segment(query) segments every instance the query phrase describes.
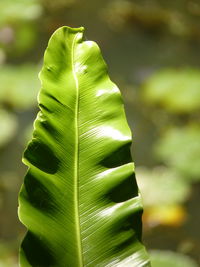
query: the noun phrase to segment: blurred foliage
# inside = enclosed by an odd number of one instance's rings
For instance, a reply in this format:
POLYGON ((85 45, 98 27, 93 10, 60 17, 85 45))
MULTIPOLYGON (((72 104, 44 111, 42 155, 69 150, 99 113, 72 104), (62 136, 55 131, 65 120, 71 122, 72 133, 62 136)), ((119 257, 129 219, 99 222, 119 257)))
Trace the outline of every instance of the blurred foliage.
POLYGON ((179 174, 168 168, 162 166, 152 169, 148 169, 143 167, 137 168, 137 174, 138 184, 140 189, 142 193, 145 212, 144 215, 144 223, 149 227, 160 225, 178 226, 182 224, 185 220, 187 215, 185 210, 182 205, 188 198, 190 193, 190 188, 186 182, 182 178, 179 174), (155 190, 155 188, 159 188, 159 190, 155 190))
POLYGON ((36 99, 37 95, 40 85, 38 77, 38 67, 34 65, 28 64, 23 65, 19 66, 8 65, 4 65, 0 70, 0 78, 1 82, 0 87, 0 102, 2 105, 11 109, 19 110, 28 109, 32 108, 36 103, 36 99))
POLYGON ((147 229, 148 228, 152 228, 158 226, 178 227, 180 226, 186 221, 187 217, 187 213, 183 206, 179 204, 174 204, 172 205, 157 205, 147 208, 146 209, 143 217, 143 221, 147 229))
POLYGON ((184 1, 184 3, 181 1, 166 1, 162 0, 158 1, 154 0, 127 1, 121 0, 114 1, 110 3, 108 7, 104 13, 104 17, 109 23, 112 28, 115 27, 122 30, 126 27, 133 27, 138 26, 143 29, 147 29, 157 33, 168 33, 191 39, 195 38, 199 39, 200 37, 199 29, 200 25, 200 21, 197 19, 200 15, 200 3, 196 1, 184 1))
POLYGON ((189 256, 200 264, 200 241, 198 237, 200 218, 197 213, 200 193, 200 60, 199 52, 200 42, 200 2, 196 0, 175 1, 157 0, 90 0, 82 2, 78 0, 0 0, 0 7, 0 241, 0 267, 13 266, 17 263, 18 240, 22 238, 24 231, 17 218, 17 194, 24 175, 25 169, 21 163, 21 157, 25 143, 32 130, 32 122, 35 116, 36 108, 36 99, 40 84, 38 78, 38 73, 43 54, 47 41, 54 30, 60 26, 67 25, 74 27, 85 26, 87 38, 98 42, 108 63, 112 78, 119 86, 123 94, 129 123, 134 132, 133 154, 136 165, 136 175, 143 199, 145 208, 144 217, 144 241, 149 249, 155 248, 163 250, 151 252, 152 260, 152 267, 178 266, 189 267, 197 267, 195 263, 189 256), (193 244, 191 249, 178 250, 188 244, 193 244), (182 251, 188 256, 177 253, 172 251, 182 251))
POLYGON ((42 6, 40 5, 38 0, 29 0, 28 2, 25 0, 1 0, 0 5, 1 14, 0 19, 0 25, 8 23, 17 22, 18 24, 21 20, 25 21, 29 21, 37 19, 42 13, 42 6))
POLYGON ((169 251, 165 251, 153 250, 151 252, 150 250, 150 255, 152 267, 167 267, 171 266, 176 267, 196 267, 198 266, 195 261, 194 261, 190 258, 182 254, 169 251))
POLYGON ((179 174, 168 168, 161 166, 162 167, 157 167, 153 169, 148 169, 143 167, 137 168, 137 175, 139 186, 143 194, 143 200, 145 207, 157 206, 164 205, 172 205, 178 203, 183 203, 188 197, 190 190, 185 182, 179 174), (165 198, 162 196, 166 194, 168 196, 165 198), (155 191, 154 188, 159 188, 159 190, 155 191))
POLYGON ((16 267, 18 266, 17 262, 16 253, 16 244, 12 243, 6 243, 4 244, 0 243, 0 267, 16 267))
POLYGON ((1 0, 0 3, 1 16, 0 17, 0 46, 6 51, 4 52, 10 53, 13 58, 18 57, 25 53, 32 48, 36 41, 38 36, 37 33, 37 24, 35 24, 35 20, 37 20, 42 14, 42 7, 37 0, 29 0, 28 2, 24 0, 16 0, 14 3, 13 0, 1 0))
POLYGON ((17 123, 16 116, 13 114, 3 109, 0 109, 0 144, 0 148, 5 145, 12 139, 16 132, 17 128, 17 123))
POLYGON ((50 10, 57 10, 69 7, 75 3, 77 1, 75 0, 57 0, 56 2, 49 0, 40 0, 40 3, 46 8, 50 10))
POLYGON ((158 142, 155 147, 155 149, 159 159, 163 160, 164 163, 170 167, 177 170, 182 176, 184 178, 195 181, 200 180, 200 125, 191 124, 184 127, 179 128, 175 127, 168 130, 162 137, 158 142))
POLYGON ((191 113, 200 110, 200 69, 185 68, 187 69, 168 69, 162 70, 157 72, 148 79, 144 87, 144 96, 146 100, 150 103, 160 106, 170 112, 179 113, 191 113))

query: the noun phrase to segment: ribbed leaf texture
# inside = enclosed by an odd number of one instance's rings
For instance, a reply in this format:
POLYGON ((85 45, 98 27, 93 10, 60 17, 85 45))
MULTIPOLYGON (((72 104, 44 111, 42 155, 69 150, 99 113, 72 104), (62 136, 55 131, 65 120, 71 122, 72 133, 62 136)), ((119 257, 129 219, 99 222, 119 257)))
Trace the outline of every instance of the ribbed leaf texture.
POLYGON ((22 223, 27 227, 28 231, 22 243, 20 251, 20 267, 27 267, 32 266, 37 267, 49 266, 58 267, 105 267, 150 266, 147 254, 141 242, 141 220, 142 208, 134 173, 134 166, 130 156, 131 133, 126 120, 123 104, 119 90, 109 78, 106 65, 96 43, 83 40, 83 28, 76 28, 62 27, 55 32, 50 40, 44 56, 44 64, 40 74, 42 88, 38 98, 40 110, 34 124, 33 138, 25 151, 23 161, 29 168, 19 195, 19 217, 22 223))

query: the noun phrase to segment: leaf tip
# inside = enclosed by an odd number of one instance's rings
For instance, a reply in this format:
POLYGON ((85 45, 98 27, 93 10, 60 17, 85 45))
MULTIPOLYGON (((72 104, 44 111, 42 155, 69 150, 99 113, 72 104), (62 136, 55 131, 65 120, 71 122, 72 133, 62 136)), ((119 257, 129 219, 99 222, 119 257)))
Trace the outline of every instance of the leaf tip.
POLYGON ((74 33, 79 33, 77 32, 83 33, 85 30, 85 28, 81 26, 82 27, 74 28, 67 26, 62 26, 59 28, 54 32, 64 31, 68 31, 74 33))

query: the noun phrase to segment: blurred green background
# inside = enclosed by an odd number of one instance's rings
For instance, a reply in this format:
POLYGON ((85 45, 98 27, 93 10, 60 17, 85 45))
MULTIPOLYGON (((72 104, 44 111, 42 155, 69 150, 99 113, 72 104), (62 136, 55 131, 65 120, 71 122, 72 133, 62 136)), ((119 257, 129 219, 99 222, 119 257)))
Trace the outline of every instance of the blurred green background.
POLYGON ((55 29, 63 25, 74 27, 84 26, 86 30, 85 35, 87 39, 96 41, 100 46, 105 59, 108 64, 111 78, 121 89, 130 126, 133 132, 133 157, 136 164, 137 179, 143 199, 145 211, 143 218, 143 240, 151 256, 153 267, 195 267, 200 265, 200 214, 199 210, 200 196, 200 13, 200 0, 175 0, 171 1, 161 0, 56 0, 0 0, 0 7, 0 267, 17 266, 17 257, 19 244, 25 232, 24 228, 19 222, 17 216, 17 195, 27 168, 21 163, 21 156, 27 142, 31 138, 32 124, 38 110, 36 101, 40 84, 37 76, 41 67, 43 54, 49 38, 55 29))

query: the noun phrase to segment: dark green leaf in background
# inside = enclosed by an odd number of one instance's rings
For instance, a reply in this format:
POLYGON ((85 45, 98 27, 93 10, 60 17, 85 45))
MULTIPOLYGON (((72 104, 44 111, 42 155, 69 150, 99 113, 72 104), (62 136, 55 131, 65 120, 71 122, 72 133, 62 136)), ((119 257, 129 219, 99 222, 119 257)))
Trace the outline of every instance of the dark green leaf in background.
POLYGON ((0 108, 0 148, 8 143, 14 136, 16 132, 17 128, 17 122, 16 117, 15 115, 11 113, 6 111, 6 110, 0 108))
POLYGON ((7 65, 0 68, 0 78, 1 82, 0 87, 0 102, 5 105, 12 109, 17 110, 25 110, 34 107, 39 88, 39 84, 37 76, 38 67, 34 65, 29 64, 25 64, 20 66, 15 66, 7 65))
POLYGON ((150 256, 152 264, 152 267, 174 267, 196 267, 198 266, 194 260, 187 256, 180 253, 176 253, 171 251, 151 250, 153 251, 150 251, 150 256))
POLYGON ((200 69, 186 68, 184 69, 165 69, 157 72, 148 79, 145 84, 144 91, 144 95, 145 99, 151 103, 159 105, 168 111, 176 113, 191 113, 195 111, 200 109, 200 69))
POLYGON ((200 178, 200 129, 199 125, 191 124, 186 127, 169 129, 165 134, 159 141, 155 149, 157 156, 165 162, 169 166, 180 172, 182 176, 187 178, 188 182, 189 180, 198 181, 200 178))

